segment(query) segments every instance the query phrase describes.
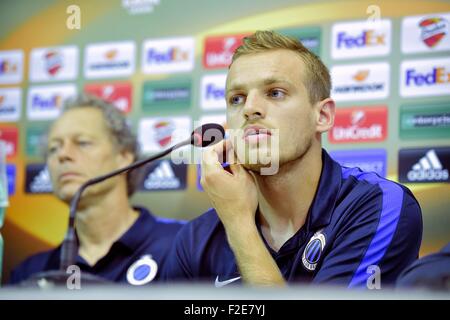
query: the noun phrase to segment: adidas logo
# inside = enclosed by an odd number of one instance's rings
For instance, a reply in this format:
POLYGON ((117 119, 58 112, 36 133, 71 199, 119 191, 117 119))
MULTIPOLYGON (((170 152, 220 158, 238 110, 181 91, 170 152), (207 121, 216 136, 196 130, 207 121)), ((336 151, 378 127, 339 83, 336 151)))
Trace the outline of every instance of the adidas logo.
POLYGON ((39 172, 39 174, 34 177, 33 180, 30 185, 30 191, 33 193, 51 193, 53 190, 49 173, 47 167, 43 167, 45 168, 39 172))
POLYGON ((164 160, 150 173, 144 182, 144 187, 146 190, 163 189, 179 189, 181 184, 180 180, 176 177, 168 160, 164 160))
POLYGON ((427 151, 425 156, 420 159, 417 163, 413 165, 411 170, 408 172, 407 177, 409 181, 436 181, 440 182, 443 181, 447 181, 449 177, 449 173, 447 169, 444 169, 434 149, 427 151))

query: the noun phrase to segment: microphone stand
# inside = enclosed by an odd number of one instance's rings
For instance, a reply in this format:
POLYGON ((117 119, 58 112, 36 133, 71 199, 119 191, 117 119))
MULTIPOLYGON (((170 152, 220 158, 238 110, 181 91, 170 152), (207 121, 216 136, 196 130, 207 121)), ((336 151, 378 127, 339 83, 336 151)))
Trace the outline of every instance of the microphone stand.
MULTIPOLYGON (((24 281, 20 286, 26 286, 51 287, 55 285, 68 285, 68 279, 70 275, 68 268, 76 263, 76 259, 78 252, 78 244, 75 229, 75 218, 79 202, 85 189, 92 185, 97 184, 112 177, 137 168, 157 159, 165 156, 175 150, 179 148, 190 144, 194 145, 198 137, 194 134, 189 138, 149 158, 138 161, 130 165, 112 172, 89 180, 82 184, 72 199, 70 204, 70 208, 68 228, 64 239, 62 243, 60 257, 60 266, 59 270, 53 270, 41 272, 31 276, 30 279, 24 281)), ((101 277, 84 272, 81 272, 81 276, 80 283, 89 284, 107 284, 111 282, 101 277)))
MULTIPOLYGON (((99 183, 112 177, 137 168, 157 159, 165 156, 178 148, 188 145, 192 145, 196 147, 206 147, 222 140, 225 135, 225 131, 223 127, 217 124, 209 123, 199 127, 192 132, 191 137, 149 158, 138 161, 130 165, 112 172, 89 180, 80 187, 72 199, 70 205, 69 219, 68 228, 65 237, 61 246, 59 270, 53 270, 36 273, 19 285, 24 286, 37 286, 42 288, 65 284, 69 289, 74 285, 69 284, 70 267, 75 265, 78 252, 78 246, 75 229, 75 218, 79 202, 85 189, 92 185, 99 183)), ((111 282, 98 276, 84 272, 80 274, 79 285, 82 282, 86 284, 106 284, 111 282)))

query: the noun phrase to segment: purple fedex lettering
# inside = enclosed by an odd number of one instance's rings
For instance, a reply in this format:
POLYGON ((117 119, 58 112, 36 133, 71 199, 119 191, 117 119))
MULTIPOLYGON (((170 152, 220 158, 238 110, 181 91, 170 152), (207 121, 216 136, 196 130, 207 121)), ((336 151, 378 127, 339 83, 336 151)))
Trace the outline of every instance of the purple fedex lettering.
POLYGON ((166 52, 159 52, 153 49, 149 50, 148 53, 147 57, 149 62, 153 61, 156 63, 168 63, 172 61, 173 59, 173 54, 174 48, 170 49, 166 52))
POLYGON ((354 37, 349 36, 346 32, 341 32, 339 33, 338 34, 338 40, 337 47, 340 48, 345 44, 345 47, 349 48, 356 47, 363 47, 366 43, 366 32, 362 32, 360 36, 354 37))
POLYGON ((416 69, 408 69, 406 72, 406 85, 408 86, 412 85, 411 81, 412 82, 417 86, 427 85, 431 85, 435 83, 436 83, 436 77, 437 69, 433 68, 432 72, 425 74, 416 73, 416 69))
POLYGON ((214 84, 208 84, 206 90, 206 98, 209 99, 223 99, 225 95, 225 93, 224 89, 218 88, 215 87, 214 84))
POLYGON ((439 84, 446 83, 450 82, 450 73, 446 72, 445 67, 440 67, 438 68, 434 67, 430 73, 423 74, 417 73, 415 69, 407 69, 406 74, 406 85, 409 86, 413 81, 416 86, 429 85, 439 84))
POLYGON ((385 34, 377 33, 373 30, 364 30, 360 35, 353 37, 351 35, 347 35, 346 32, 342 32, 338 33, 338 40, 337 47, 340 49, 342 45, 348 48, 360 48, 364 47, 381 45, 385 45, 385 34))
POLYGON ((47 99, 42 98, 38 95, 33 96, 32 105, 34 107, 42 108, 41 109, 53 108, 57 106, 60 98, 58 95, 55 95, 47 99))

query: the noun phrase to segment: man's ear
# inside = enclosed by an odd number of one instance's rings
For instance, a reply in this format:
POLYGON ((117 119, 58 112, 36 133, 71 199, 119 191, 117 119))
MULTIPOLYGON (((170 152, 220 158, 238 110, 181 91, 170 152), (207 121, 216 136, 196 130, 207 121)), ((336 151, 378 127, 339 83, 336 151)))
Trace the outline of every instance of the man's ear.
POLYGON ((317 103, 316 107, 317 109, 316 130, 318 133, 322 133, 326 132, 332 128, 334 124, 335 112, 335 103, 333 99, 327 98, 317 103))
POLYGON ((118 157, 119 163, 119 167, 122 168, 129 165, 135 161, 134 156, 135 158, 134 154, 129 151, 125 150, 119 152, 118 157))

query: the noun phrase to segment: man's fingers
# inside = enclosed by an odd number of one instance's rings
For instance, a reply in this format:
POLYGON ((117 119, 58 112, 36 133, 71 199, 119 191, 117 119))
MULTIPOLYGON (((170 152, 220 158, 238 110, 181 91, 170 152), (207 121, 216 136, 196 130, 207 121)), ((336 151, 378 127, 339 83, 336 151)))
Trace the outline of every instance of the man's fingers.
POLYGON ((223 140, 212 147, 217 154, 219 163, 223 163, 228 162, 229 153, 232 148, 231 143, 229 140, 223 140))
POLYGON ((201 165, 202 171, 202 177, 206 173, 212 170, 222 169, 221 165, 219 161, 218 150, 223 150, 224 146, 223 145, 223 141, 222 141, 217 144, 209 148, 204 148, 202 154, 202 161, 201 165))
POLYGON ((238 174, 243 170, 242 165, 235 163, 233 163, 229 165, 231 171, 233 175, 237 175, 238 174))

